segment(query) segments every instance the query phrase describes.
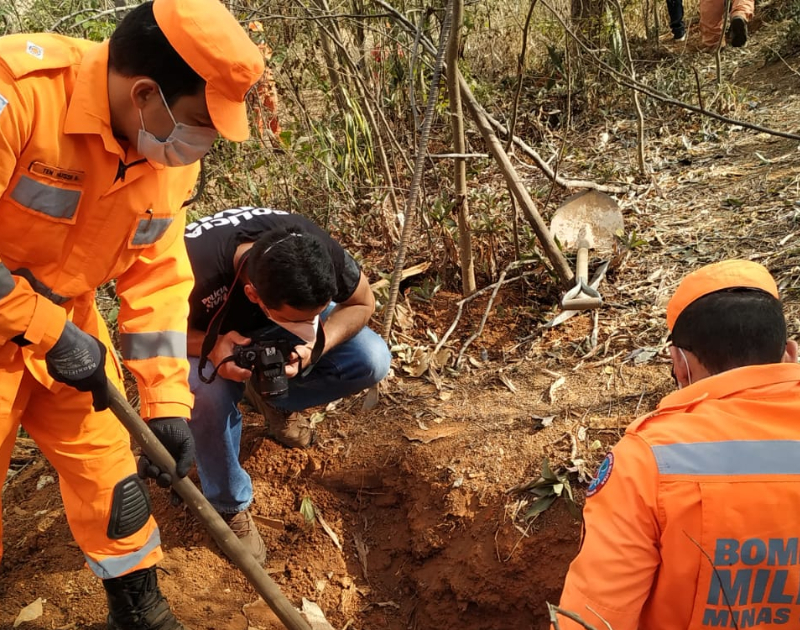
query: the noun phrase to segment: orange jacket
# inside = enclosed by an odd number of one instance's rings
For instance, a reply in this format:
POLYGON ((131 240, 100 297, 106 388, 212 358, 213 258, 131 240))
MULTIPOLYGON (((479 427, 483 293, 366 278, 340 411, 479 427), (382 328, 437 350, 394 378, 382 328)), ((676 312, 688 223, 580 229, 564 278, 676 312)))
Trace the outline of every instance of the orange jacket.
POLYGON ((108 45, 45 34, 0 37, 0 417, 6 412, 21 378, 18 368, 20 351, 29 370, 47 387, 58 389, 44 369, 43 356, 58 338, 68 317, 80 327, 93 303, 95 288, 116 277, 121 304, 118 316, 123 360, 138 380, 143 417, 188 416, 191 405, 185 335, 192 276, 182 236, 186 219, 181 203, 191 195, 199 165, 169 169, 144 161, 134 149, 123 149, 114 137, 110 122, 107 75, 108 45), (21 333, 32 344, 21 351, 8 341, 21 333))
MULTIPOLYGON (((745 367, 709 377, 664 398, 656 411, 632 423, 614 449, 588 493, 585 511, 585 536, 580 552, 569 569, 560 605, 598 628, 605 627, 589 607, 618 630, 692 630, 704 628, 795 627, 800 626, 800 556, 797 520, 800 504, 800 365, 781 364, 745 367)), ((580 626, 561 618, 562 630, 576 630, 580 626)))

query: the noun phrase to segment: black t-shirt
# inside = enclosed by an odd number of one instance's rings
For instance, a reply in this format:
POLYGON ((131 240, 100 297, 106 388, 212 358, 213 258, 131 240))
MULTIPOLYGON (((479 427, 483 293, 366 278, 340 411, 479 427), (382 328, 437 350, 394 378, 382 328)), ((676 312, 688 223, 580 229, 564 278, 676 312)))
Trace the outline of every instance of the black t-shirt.
MULTIPOLYGON (((266 208, 240 207, 226 210, 193 222, 186 227, 185 240, 189 257, 195 278, 195 285, 189 298, 190 304, 189 327, 205 332, 213 317, 223 305, 234 280, 236 271, 233 262, 236 249, 243 243, 256 241, 259 237, 273 229, 300 227, 317 237, 327 247, 333 262, 338 290, 332 299, 339 304, 352 296, 360 280, 360 268, 353 258, 323 230, 303 216, 266 208)), ((259 306, 249 301, 240 284, 233 289, 228 310, 220 327, 219 334, 235 330, 244 334, 263 328, 270 322, 259 306)))

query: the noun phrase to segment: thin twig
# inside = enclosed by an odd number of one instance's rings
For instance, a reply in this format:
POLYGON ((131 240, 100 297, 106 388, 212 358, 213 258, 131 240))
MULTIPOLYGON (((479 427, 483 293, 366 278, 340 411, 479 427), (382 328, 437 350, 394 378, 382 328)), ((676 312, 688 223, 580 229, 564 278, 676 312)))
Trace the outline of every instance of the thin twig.
MULTIPOLYGON (((634 88, 633 93, 633 100, 637 116, 637 160, 640 173, 644 177, 647 173, 644 152, 644 116, 639 98, 639 94, 634 88)), ((628 65, 628 71, 632 80, 636 81, 636 73, 630 48, 626 24, 622 7, 619 0, 612 0, 615 6, 619 15, 621 33, 628 65)))
POLYGON ((580 616, 573 612, 563 609, 548 602, 547 604, 550 615, 550 620, 557 629, 557 615, 561 615, 583 626, 587 630, 597 630, 594 626, 583 620, 580 616))
MULTIPOLYGON (((497 294, 500 288, 505 282, 505 278, 508 272, 518 267, 526 261, 514 261, 505 268, 496 283, 493 284, 494 288, 488 302, 484 313, 478 328, 476 332, 471 335, 463 345, 458 355, 454 365, 457 370, 460 365, 461 361, 465 352, 472 342, 481 335, 487 320, 497 294)), ((513 279, 521 278, 522 276, 513 279)))
POLYGON ((720 37, 715 51, 716 73, 716 78, 717 86, 719 87, 722 81, 721 66, 721 51, 725 38, 731 6, 731 0, 724 0, 724 9, 722 29, 720 37))
POLYGON ((698 103, 700 108, 704 110, 704 105, 701 84, 699 74, 696 67, 693 64, 691 67, 695 78, 696 90, 697 88, 698 103))
MULTIPOLYGON (((433 352, 435 355, 442 348, 456 327, 461 317, 463 310, 465 304, 495 288, 496 283, 482 288, 469 296, 463 298, 457 302, 457 312, 455 318, 446 332, 436 346, 433 352)), ((506 268, 505 273, 511 270, 511 265, 517 267, 525 264, 538 263, 541 261, 535 260, 523 260, 513 262, 506 268)), ((505 282, 507 285, 537 272, 526 272, 518 276, 513 277, 505 282)))
POLYGON ((510 131, 508 140, 504 150, 508 153, 513 143, 513 137, 516 126, 518 111, 519 100, 523 83, 523 77, 527 47, 527 43, 529 30, 533 12, 538 0, 531 0, 529 8, 523 28, 521 51, 518 57, 517 68, 517 81, 513 101, 509 129, 510 131))
POLYGON ((708 561, 720 585, 720 591, 730 614, 735 630, 739 630, 739 628, 735 617, 733 613, 732 606, 727 595, 726 591, 722 586, 722 580, 718 570, 708 552, 690 535, 684 529, 684 533, 689 539, 699 550, 708 561))

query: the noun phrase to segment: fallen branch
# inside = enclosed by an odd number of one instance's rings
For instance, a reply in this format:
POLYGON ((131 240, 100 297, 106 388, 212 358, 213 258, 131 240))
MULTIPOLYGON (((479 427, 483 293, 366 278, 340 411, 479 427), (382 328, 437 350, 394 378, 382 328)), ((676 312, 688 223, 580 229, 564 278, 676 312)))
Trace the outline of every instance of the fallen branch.
POLYGON ((477 101, 462 74, 455 68, 460 90, 464 102, 483 139, 494 158, 508 186, 534 231, 562 286, 568 287, 575 281, 573 272, 551 234, 519 176, 486 118, 484 110, 477 101))
POLYGON ((594 626, 583 620, 580 616, 573 612, 563 609, 548 602, 547 605, 550 616, 550 620, 556 630, 561 630, 558 621, 558 615, 561 615, 581 625, 587 630, 597 630, 594 626))

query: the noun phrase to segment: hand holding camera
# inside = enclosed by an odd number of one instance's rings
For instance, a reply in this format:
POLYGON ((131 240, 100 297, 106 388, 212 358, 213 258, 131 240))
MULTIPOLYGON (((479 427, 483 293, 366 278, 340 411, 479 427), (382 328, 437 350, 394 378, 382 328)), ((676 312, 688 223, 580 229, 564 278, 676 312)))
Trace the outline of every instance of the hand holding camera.
POLYGON ((290 342, 278 338, 278 340, 263 340, 245 345, 234 345, 232 354, 233 363, 240 368, 251 371, 254 375, 254 384, 259 394, 264 398, 273 398, 285 396, 288 392, 288 378, 286 366, 294 352, 290 342))
POLYGON ((238 382, 245 382, 251 377, 252 373, 251 368, 235 361, 225 360, 235 354, 235 348, 250 345, 252 340, 242 335, 235 331, 231 331, 219 337, 209 356, 209 358, 214 365, 218 367, 218 375, 223 378, 238 382))

